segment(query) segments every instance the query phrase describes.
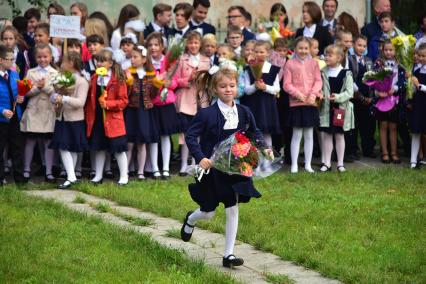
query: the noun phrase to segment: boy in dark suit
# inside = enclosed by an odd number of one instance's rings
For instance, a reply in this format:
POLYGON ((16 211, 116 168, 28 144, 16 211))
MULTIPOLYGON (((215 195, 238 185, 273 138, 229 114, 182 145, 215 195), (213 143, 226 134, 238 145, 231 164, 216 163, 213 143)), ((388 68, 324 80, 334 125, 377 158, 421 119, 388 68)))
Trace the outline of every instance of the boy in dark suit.
POLYGON ((159 32, 163 34, 165 39, 167 39, 171 34, 172 36, 173 32, 169 25, 172 19, 172 6, 165 4, 161 3, 154 5, 153 10, 154 20, 145 28, 144 33, 144 38, 147 38, 150 33, 155 32, 159 32))
POLYGON ((208 10, 210 7, 210 1, 208 0, 194 0, 193 3, 193 8, 192 17, 190 21, 190 26, 191 30, 195 30, 199 32, 201 35, 212 34, 216 34, 216 30, 214 26, 204 22, 207 17, 208 10))
POLYGON ((373 66, 371 59, 363 55, 367 47, 367 37, 362 35, 354 39, 354 55, 349 56, 349 65, 354 77, 354 98, 353 102, 354 104, 355 126, 353 133, 353 138, 352 142, 355 149, 358 150, 358 132, 361 137, 361 148, 364 157, 374 158, 377 156, 374 152, 375 140, 374 136, 376 128, 376 121, 372 112, 374 93, 369 87, 362 82, 362 78, 366 72, 371 70, 373 66))
POLYGON ((189 20, 193 11, 193 7, 188 3, 183 2, 176 4, 176 5, 173 10, 173 12, 175 15, 176 28, 173 28, 172 33, 177 39, 179 39, 184 38, 187 33, 187 32, 191 30, 189 23, 189 20))

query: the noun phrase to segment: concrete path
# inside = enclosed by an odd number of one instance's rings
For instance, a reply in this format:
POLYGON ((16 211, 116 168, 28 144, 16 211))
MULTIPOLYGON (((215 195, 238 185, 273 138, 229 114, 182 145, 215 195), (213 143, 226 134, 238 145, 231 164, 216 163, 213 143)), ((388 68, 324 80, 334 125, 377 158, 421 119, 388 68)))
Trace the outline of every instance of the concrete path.
POLYGON ((183 251, 190 259, 199 259, 203 260, 205 264, 229 275, 244 283, 267 283, 265 273, 286 275, 296 283, 311 284, 332 284, 341 282, 323 277, 319 273, 312 271, 288 261, 284 261, 275 255, 257 250, 251 245, 237 241, 235 251, 238 256, 243 258, 245 262, 243 266, 236 268, 232 270, 222 267, 222 255, 224 248, 224 235, 197 228, 196 228, 190 243, 186 243, 178 239, 171 237, 167 237, 173 232, 180 232, 181 222, 173 219, 161 217, 151 213, 143 212, 135 208, 120 206, 111 201, 75 191, 65 190, 43 190, 39 191, 25 191, 28 195, 38 197, 54 200, 63 204, 70 209, 92 216, 97 216, 113 224, 145 234, 151 235, 152 239, 165 246, 183 251), (120 214, 152 220, 152 225, 148 226, 136 226, 116 216, 120 214), (98 203, 104 204, 108 204, 110 208, 119 214, 101 213, 92 207, 98 203), (82 197, 86 203, 74 203, 77 196, 82 197))

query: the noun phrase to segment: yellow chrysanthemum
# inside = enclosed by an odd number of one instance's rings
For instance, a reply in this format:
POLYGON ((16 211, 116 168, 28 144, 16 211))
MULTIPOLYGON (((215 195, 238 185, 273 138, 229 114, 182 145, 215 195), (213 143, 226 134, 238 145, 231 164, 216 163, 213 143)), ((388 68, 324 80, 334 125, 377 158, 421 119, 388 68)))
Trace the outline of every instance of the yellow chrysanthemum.
POLYGON ((409 35, 408 38, 409 41, 411 45, 415 45, 416 41, 416 39, 413 35, 409 35))
POLYGON ((100 67, 96 69, 96 74, 99 76, 106 76, 108 71, 105 67, 100 67))
POLYGON ((162 80, 157 77, 155 77, 152 81, 154 87, 158 89, 160 89, 164 84, 164 80, 162 80))
POLYGON ((401 37, 399 36, 396 37, 391 40, 391 41, 393 45, 399 47, 397 46, 401 46, 403 45, 403 41, 401 37))

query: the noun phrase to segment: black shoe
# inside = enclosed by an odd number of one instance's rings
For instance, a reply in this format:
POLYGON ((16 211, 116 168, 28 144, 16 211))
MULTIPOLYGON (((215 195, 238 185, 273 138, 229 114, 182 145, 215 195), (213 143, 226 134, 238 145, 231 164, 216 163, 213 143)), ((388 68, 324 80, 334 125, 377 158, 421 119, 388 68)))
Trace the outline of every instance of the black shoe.
POLYGON ((114 175, 112 171, 106 171, 104 175, 105 178, 108 179, 114 179, 114 175))
POLYGON ((151 178, 155 180, 157 180, 161 178, 162 177, 160 172, 158 171, 154 172, 153 171, 151 178))
POLYGON ((45 174, 45 182, 51 183, 55 183, 56 182, 56 178, 51 174, 47 174, 46 176, 45 174))
POLYGON ((244 260, 241 258, 237 258, 233 255, 232 254, 226 257, 223 257, 223 266, 231 269, 235 266, 240 266, 244 264, 244 260), (230 258, 231 256, 235 257, 231 259, 230 258))
POLYGON ((184 177, 188 175, 186 172, 179 172, 179 176, 184 177))
POLYGON ((94 178, 96 176, 96 172, 95 171, 91 171, 89 174, 89 178, 90 180, 94 178))
POLYGON ((194 226, 188 224, 187 222, 189 217, 193 212, 194 211, 189 211, 186 216, 183 223, 181 230, 181 238, 184 242, 188 242, 191 239, 194 229, 193 229, 191 233, 186 233, 185 230, 185 226, 187 226, 191 228, 195 228, 194 227, 194 226))
POLYGON ((59 189, 67 189, 71 188, 73 184, 74 184, 76 183, 68 180, 66 180, 66 181, 58 186, 59 189))
POLYGON ((98 181, 91 181, 92 185, 96 186, 102 184, 103 183, 103 179, 102 179, 98 181))
POLYGON ((75 175, 78 180, 82 179, 82 175, 81 171, 75 171, 75 175))
POLYGON ((170 179, 170 175, 169 171, 163 171, 162 174, 162 178, 163 180, 167 180, 170 179))

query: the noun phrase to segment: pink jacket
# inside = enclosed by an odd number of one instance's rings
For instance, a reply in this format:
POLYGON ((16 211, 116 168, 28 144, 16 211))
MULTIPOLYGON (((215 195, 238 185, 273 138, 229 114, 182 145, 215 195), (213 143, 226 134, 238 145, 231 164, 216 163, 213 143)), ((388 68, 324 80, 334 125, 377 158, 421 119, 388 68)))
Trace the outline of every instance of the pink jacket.
POLYGON ((307 59, 302 63, 298 58, 294 58, 287 61, 284 70, 284 83, 283 88, 290 96, 290 107, 301 106, 316 106, 316 98, 322 98, 322 81, 318 63, 312 59, 307 59))
MULTIPOLYGON (((175 75, 178 85, 178 87, 175 92, 176 96, 176 108, 177 112, 182 113, 189 115, 195 115, 198 107, 197 102, 197 97, 195 84, 193 84, 189 81, 193 72, 205 70, 209 70, 210 66, 210 59, 200 54, 200 58, 198 66, 193 66, 188 54, 183 54, 180 60, 179 66, 175 75)), ((200 107, 204 107, 208 106, 208 102, 206 102, 200 107)))
MULTIPOLYGON (((161 101, 161 97, 160 95, 163 89, 163 88, 160 89, 157 95, 152 101, 155 106, 162 106, 167 105, 173 103, 175 103, 176 99, 176 96, 174 92, 178 85, 177 79, 175 75, 171 81, 172 81, 170 87, 169 85, 167 97, 165 101, 161 101)), ((165 58, 163 55, 161 62, 160 72, 156 75, 164 74, 167 70, 165 70, 165 58)))

